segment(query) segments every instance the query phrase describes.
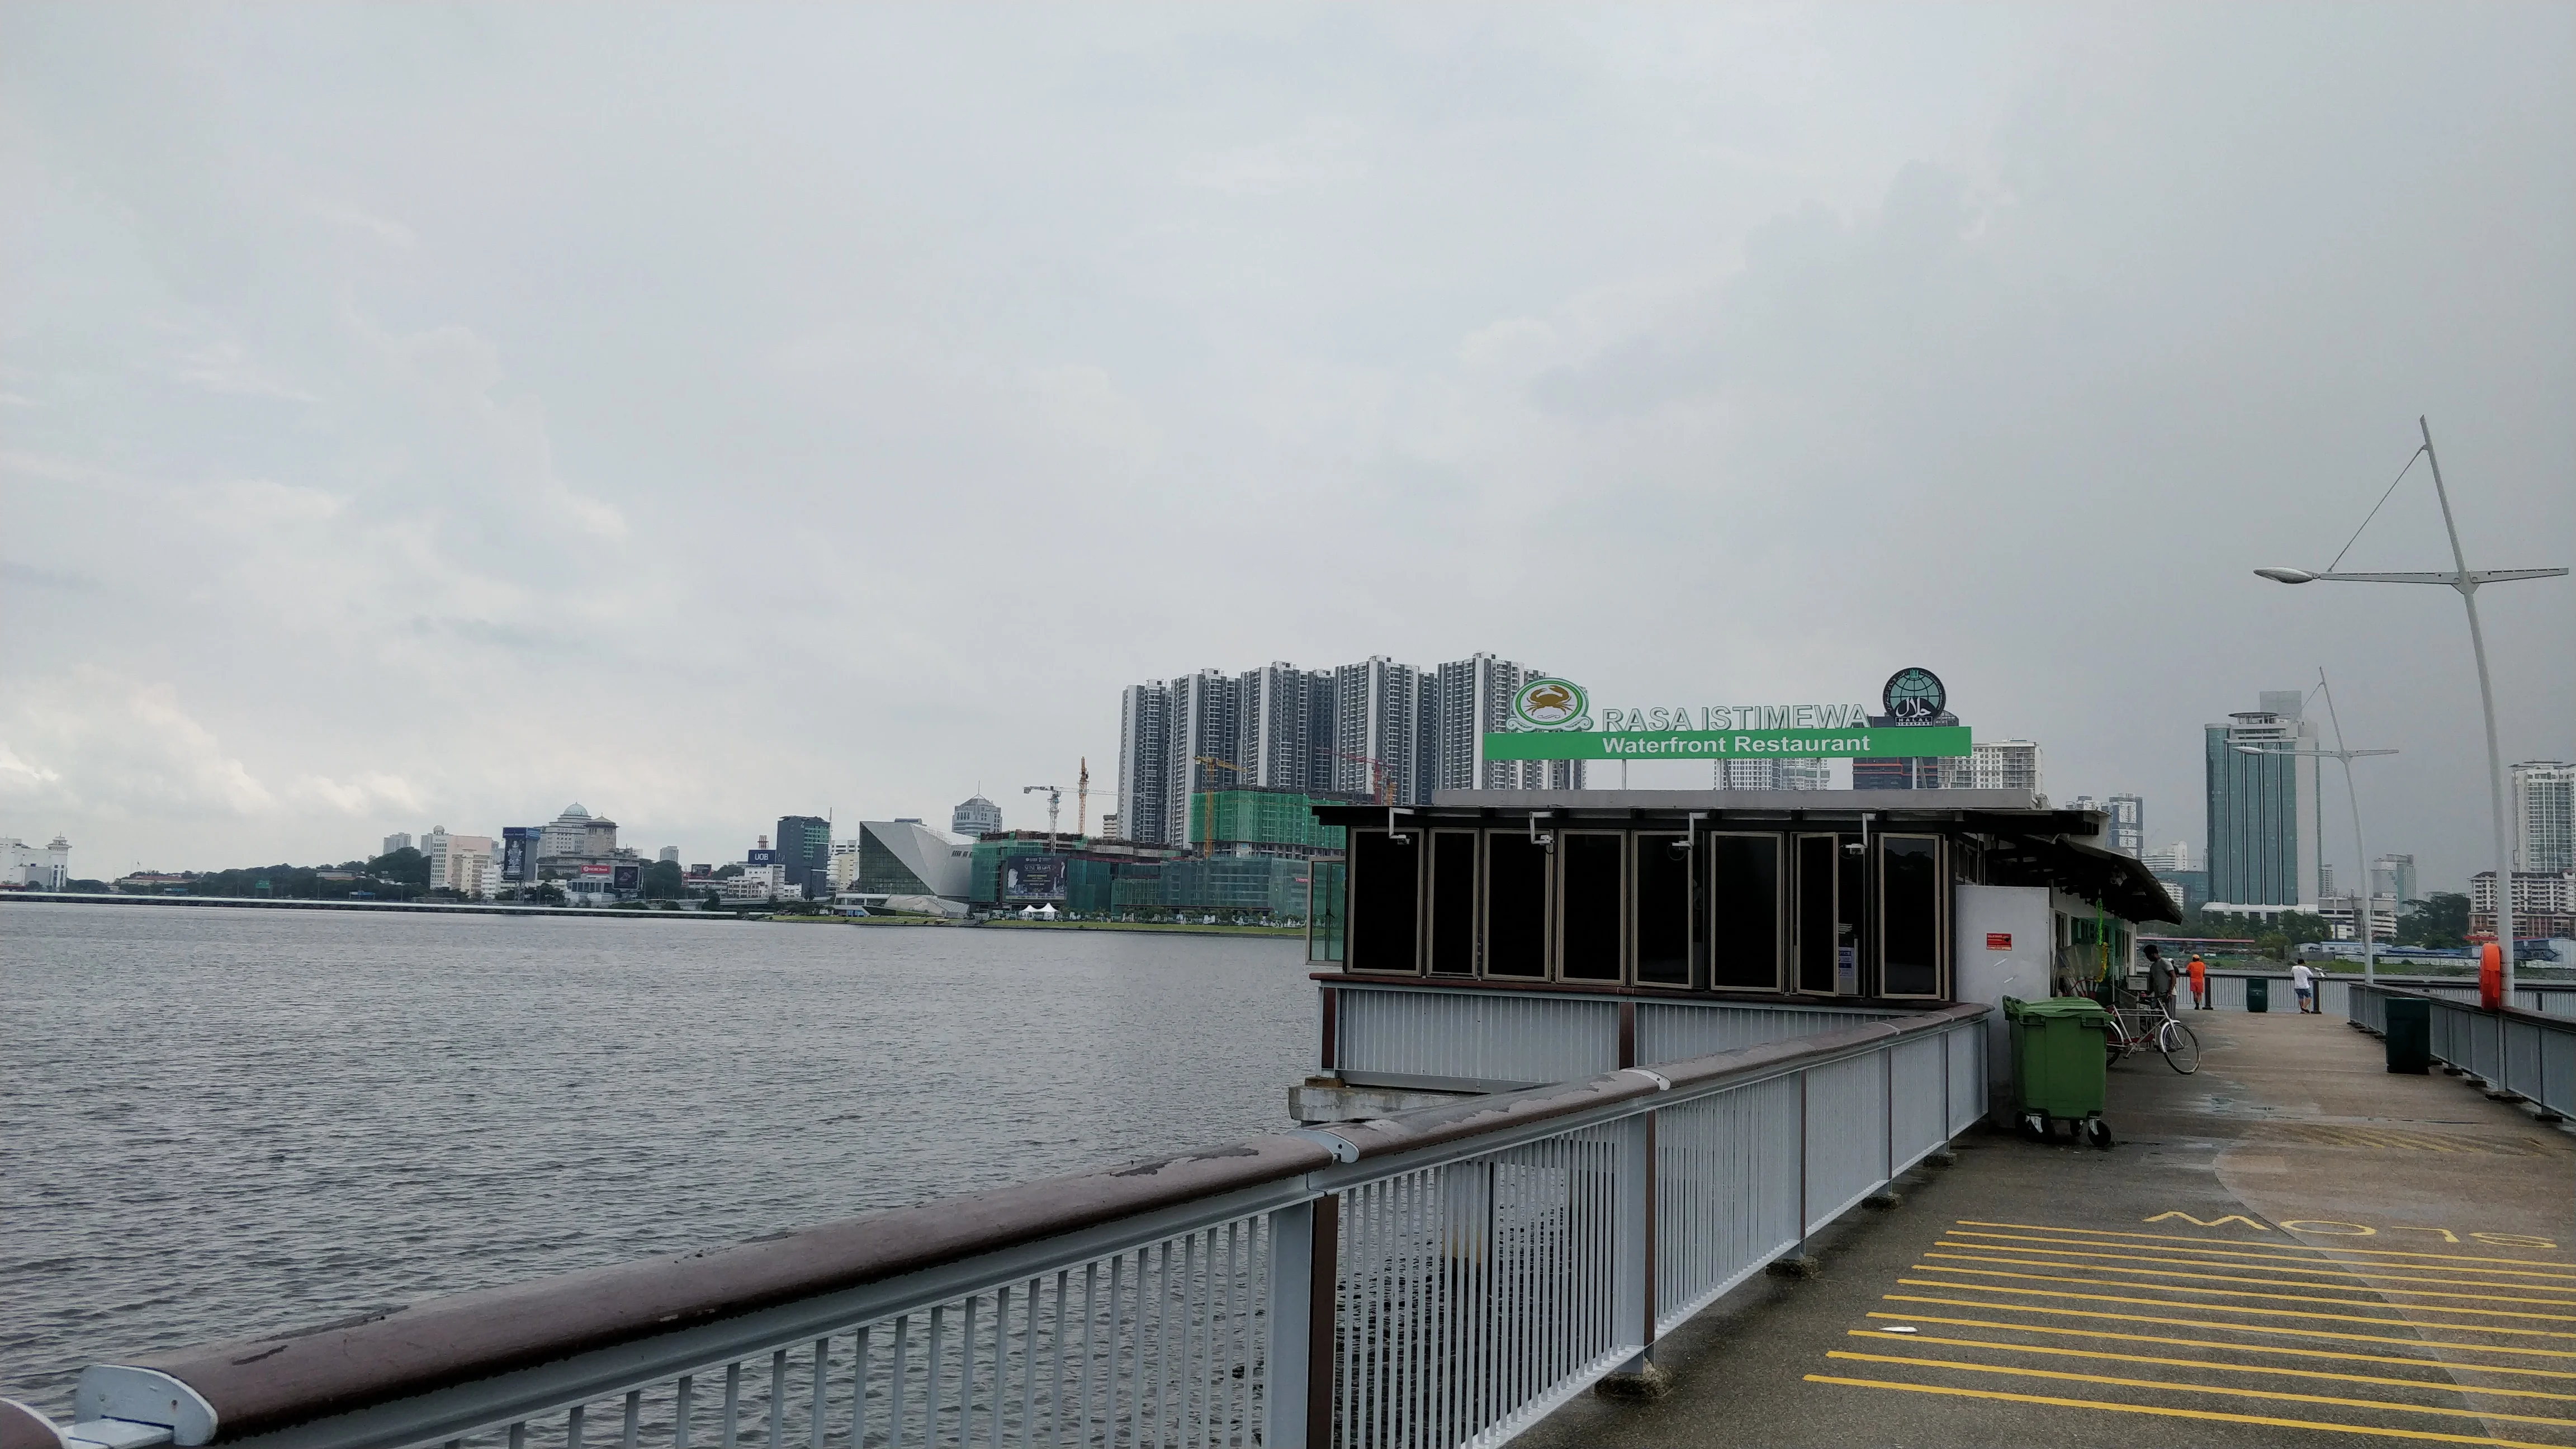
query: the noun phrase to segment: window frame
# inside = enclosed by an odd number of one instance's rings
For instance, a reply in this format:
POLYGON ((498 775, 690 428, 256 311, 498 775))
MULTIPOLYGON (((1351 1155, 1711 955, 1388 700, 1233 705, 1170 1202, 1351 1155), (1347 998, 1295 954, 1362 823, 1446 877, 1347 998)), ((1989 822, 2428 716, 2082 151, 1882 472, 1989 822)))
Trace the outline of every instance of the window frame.
POLYGON ((1560 829, 1555 831, 1556 841, 1551 877, 1551 896, 1555 905, 1550 918, 1551 944, 1550 980, 1575 984, 1623 986, 1630 984, 1629 957, 1629 831, 1617 829, 1560 829), (1584 838, 1607 838, 1615 841, 1618 877, 1613 896, 1617 937, 1613 947, 1614 973, 1609 976, 1568 976, 1567 926, 1574 913, 1568 908, 1567 879, 1574 852, 1569 848, 1571 841, 1584 838))
POLYGON ((1877 907, 1870 931, 1877 956, 1879 995, 1889 999, 1920 1000, 1947 1000, 1951 972, 1950 909, 1945 841, 1941 835, 1913 832, 1874 834, 1873 887, 1877 907), (1931 846, 1933 899, 1932 910, 1933 989, 1928 992, 1898 992, 1891 988, 1888 979, 1887 931, 1890 917, 1887 900, 1891 872, 1887 869, 1886 860, 1889 842, 1925 842, 1931 846))
POLYGON ((1766 991, 1776 995, 1794 990, 1796 920, 1792 886, 1794 881, 1792 834, 1776 831, 1711 830, 1698 837, 1706 844, 1706 862, 1699 872, 1707 897, 1705 928, 1706 985, 1709 990, 1766 991), (1715 841, 1739 839, 1768 842, 1772 852, 1772 919, 1773 961, 1769 987, 1723 983, 1718 980, 1721 944, 1719 893, 1716 878, 1719 854, 1715 841))
POLYGON ((1346 877, 1349 894, 1344 917, 1344 972, 1394 977, 1423 977, 1427 963, 1423 946, 1424 886, 1422 878, 1430 851, 1421 843, 1426 831, 1418 825, 1411 829, 1355 828, 1350 833, 1349 869, 1346 877), (1399 969, 1378 968, 1367 964, 1356 927, 1361 918, 1363 874, 1358 868, 1361 852, 1360 841, 1365 837, 1385 837, 1391 834, 1414 836, 1413 855, 1414 883, 1411 931, 1412 964, 1399 969))
POLYGON ((1693 902, 1696 872, 1694 833, 1688 826, 1666 829, 1643 829, 1628 831, 1623 876, 1623 981, 1644 990, 1685 991, 1693 989, 1695 972, 1692 949, 1695 910, 1693 902), (1643 976, 1644 856, 1648 841, 1680 840, 1686 853, 1680 870, 1681 898, 1677 912, 1682 938, 1682 973, 1679 981, 1649 981, 1643 976))
POLYGON ((1498 838, 1521 843, 1528 833, 1524 830, 1491 829, 1484 832, 1486 838, 1480 850, 1478 882, 1479 902, 1477 925, 1479 935, 1478 974, 1483 978, 1501 981, 1544 982, 1552 979, 1556 964, 1554 947, 1556 910, 1555 851, 1552 837, 1547 844, 1535 846, 1541 856, 1536 886, 1538 900, 1538 971, 1529 974, 1496 972, 1493 967, 1495 931, 1492 914, 1497 896, 1492 877, 1498 855, 1493 845, 1498 838))
POLYGON ((1414 832, 1425 837, 1419 871, 1423 889, 1417 904, 1420 944, 1418 952, 1422 975, 1455 980, 1471 979, 1483 975, 1483 900, 1484 882, 1482 832, 1471 827, 1442 827, 1414 832), (1439 966, 1440 937, 1439 852, 1443 839, 1464 839, 1470 856, 1467 878, 1466 928, 1468 937, 1465 969, 1443 971, 1439 966))
POLYGON ((1790 833, 1792 868, 1788 889, 1791 917, 1791 978, 1796 994, 1827 997, 1844 996, 1833 982, 1839 964, 1834 955, 1836 943, 1830 935, 1825 945, 1827 985, 1814 989, 1807 986, 1805 967, 1809 933, 1806 908, 1807 869, 1806 842, 1820 840, 1828 843, 1826 876, 1829 920, 1837 926, 1840 920, 1841 839, 1846 832, 1803 830, 1790 833))

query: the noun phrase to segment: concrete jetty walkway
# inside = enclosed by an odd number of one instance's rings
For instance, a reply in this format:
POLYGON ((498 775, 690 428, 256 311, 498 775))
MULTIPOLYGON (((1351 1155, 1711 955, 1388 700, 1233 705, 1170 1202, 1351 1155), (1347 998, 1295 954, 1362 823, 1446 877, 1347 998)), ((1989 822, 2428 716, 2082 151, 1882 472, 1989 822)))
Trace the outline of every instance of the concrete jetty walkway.
POLYGON ((1521 1439, 1528 1446, 1809 1446, 2447 1444, 2576 1446, 2576 1134, 2450 1078, 2388 1075, 2380 1043, 2333 1016, 2189 1014, 2205 1048, 2199 1074, 2181 1077, 2150 1054, 2113 1067, 2108 1114, 2118 1140, 2111 1152, 1982 1132, 1962 1139, 1954 1166, 1917 1171, 1890 1210, 1857 1216, 1814 1245, 1816 1276, 1758 1279, 1658 1346, 1674 1391, 1647 1404, 1584 1398, 1521 1439))

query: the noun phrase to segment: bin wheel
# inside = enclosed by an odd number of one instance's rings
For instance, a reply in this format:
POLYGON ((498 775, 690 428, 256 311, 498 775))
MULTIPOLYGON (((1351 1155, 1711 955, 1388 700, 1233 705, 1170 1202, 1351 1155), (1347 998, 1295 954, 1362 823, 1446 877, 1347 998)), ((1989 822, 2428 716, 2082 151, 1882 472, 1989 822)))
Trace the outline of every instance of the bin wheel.
POLYGON ((2112 1134, 2105 1120, 2098 1117, 2087 1119, 2084 1128, 2085 1139, 2093 1146, 2100 1149, 2107 1150, 2114 1146, 2112 1134))
POLYGON ((2024 1137, 2032 1141, 2046 1141, 2050 1135, 2049 1121, 2044 1115, 2036 1113, 2027 1113, 2020 1118, 2020 1128, 2024 1137))

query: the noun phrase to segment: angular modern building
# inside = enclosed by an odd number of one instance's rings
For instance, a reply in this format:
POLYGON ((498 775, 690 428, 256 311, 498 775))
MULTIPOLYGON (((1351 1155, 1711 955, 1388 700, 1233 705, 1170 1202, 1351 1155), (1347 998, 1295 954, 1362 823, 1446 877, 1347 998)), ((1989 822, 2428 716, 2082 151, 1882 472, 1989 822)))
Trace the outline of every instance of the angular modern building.
POLYGON ((964 901, 969 891, 974 841, 911 821, 858 821, 856 871, 847 889, 861 897, 924 896, 964 901))
POLYGON ((2316 750, 2316 724, 2302 717, 2304 695, 2298 691, 2263 691, 2259 709, 2231 714, 2227 723, 2206 725, 2204 732, 2210 904, 2222 909, 2230 905, 2300 906, 2316 904, 2322 895, 2319 873, 2319 772, 2313 755, 2245 753, 2242 746, 2262 751, 2316 750))

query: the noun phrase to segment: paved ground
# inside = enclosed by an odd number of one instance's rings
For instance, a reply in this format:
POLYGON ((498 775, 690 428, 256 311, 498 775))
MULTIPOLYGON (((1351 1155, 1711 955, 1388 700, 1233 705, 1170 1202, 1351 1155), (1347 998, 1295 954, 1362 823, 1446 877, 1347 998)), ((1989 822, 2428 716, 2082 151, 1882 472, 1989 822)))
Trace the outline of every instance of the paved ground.
POLYGON ((2576 1446, 2576 1134, 2449 1078, 2387 1075, 2379 1043, 2330 1016, 2199 1014, 2190 1020, 2206 1047, 2199 1074, 2183 1078, 2149 1055, 2114 1067, 2109 1114, 2119 1145, 2107 1152, 1980 1132, 1960 1140, 1957 1165, 1916 1175, 1893 1210, 1856 1215, 1813 1245, 1824 1271, 1806 1280, 1758 1279, 1658 1346, 1676 1389, 1651 1405, 1580 1399, 1520 1440, 1530 1446, 2248 1445, 2398 1443, 2576 1446))

